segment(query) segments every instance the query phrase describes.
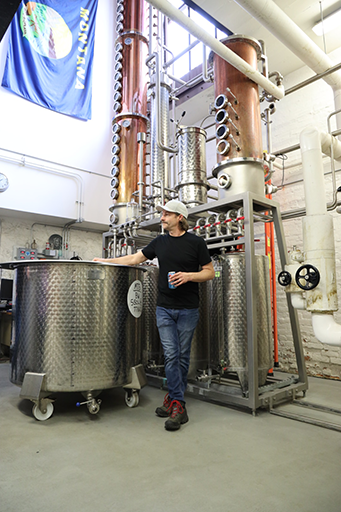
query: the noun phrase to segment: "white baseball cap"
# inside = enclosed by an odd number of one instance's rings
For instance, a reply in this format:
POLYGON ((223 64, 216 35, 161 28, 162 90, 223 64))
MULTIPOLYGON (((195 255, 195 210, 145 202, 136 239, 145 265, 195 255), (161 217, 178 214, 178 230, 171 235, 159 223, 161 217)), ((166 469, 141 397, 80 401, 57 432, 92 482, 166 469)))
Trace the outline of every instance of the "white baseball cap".
POLYGON ((156 206, 156 210, 159 212, 163 211, 161 210, 166 210, 166 211, 183 215, 183 217, 187 219, 188 215, 188 211, 185 205, 181 202, 177 200, 174 199, 169 201, 164 205, 162 206, 160 205, 156 206))

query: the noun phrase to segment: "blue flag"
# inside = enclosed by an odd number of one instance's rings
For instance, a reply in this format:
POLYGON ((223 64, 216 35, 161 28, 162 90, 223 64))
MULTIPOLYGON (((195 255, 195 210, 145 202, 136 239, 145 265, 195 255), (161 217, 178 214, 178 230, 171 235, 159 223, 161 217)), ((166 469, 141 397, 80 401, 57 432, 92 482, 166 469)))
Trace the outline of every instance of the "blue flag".
POLYGON ((11 24, 8 50, 2 86, 32 102, 58 112, 86 120, 91 119, 92 81, 92 73, 95 27, 98 0, 43 0, 39 2, 28 2, 23 0, 11 24))

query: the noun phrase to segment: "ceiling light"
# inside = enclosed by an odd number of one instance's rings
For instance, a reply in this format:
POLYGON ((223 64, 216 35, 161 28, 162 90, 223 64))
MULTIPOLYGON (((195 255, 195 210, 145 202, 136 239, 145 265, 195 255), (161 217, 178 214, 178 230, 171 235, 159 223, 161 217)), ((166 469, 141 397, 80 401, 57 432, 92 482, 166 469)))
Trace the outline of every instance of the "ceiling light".
POLYGON ((318 22, 312 29, 316 35, 321 36, 327 33, 336 28, 340 25, 341 21, 341 8, 323 19, 323 21, 318 22))

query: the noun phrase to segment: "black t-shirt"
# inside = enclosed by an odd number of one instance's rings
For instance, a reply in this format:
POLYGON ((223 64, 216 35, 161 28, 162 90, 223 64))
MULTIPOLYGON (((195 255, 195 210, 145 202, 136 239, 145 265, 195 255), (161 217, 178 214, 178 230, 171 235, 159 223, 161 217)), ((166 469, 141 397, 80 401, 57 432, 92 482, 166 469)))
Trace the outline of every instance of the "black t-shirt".
POLYGON ((158 258, 159 264, 158 299, 156 305, 171 309, 192 309, 199 307, 199 296, 198 283, 192 282, 185 283, 174 289, 170 289, 168 285, 168 272, 172 271, 193 272, 198 272, 200 266, 207 265, 211 260, 205 241, 196 235, 187 232, 181 236, 175 237, 168 234, 158 236, 147 246, 142 251, 145 257, 149 259, 158 258))

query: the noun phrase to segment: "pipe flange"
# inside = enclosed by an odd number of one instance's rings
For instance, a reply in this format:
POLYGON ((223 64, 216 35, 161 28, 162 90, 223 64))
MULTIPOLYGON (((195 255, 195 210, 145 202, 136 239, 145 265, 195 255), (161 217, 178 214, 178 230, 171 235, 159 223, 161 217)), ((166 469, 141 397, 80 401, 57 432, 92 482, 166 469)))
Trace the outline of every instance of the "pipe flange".
POLYGON ((228 189, 230 188, 232 184, 232 180, 231 176, 226 173, 221 173, 223 174, 220 174, 217 180, 217 184, 219 188, 224 189, 228 189))
POLYGON ((112 132, 115 134, 120 132, 121 128, 121 126, 117 123, 113 123, 112 128, 112 132))
POLYGON ((231 146, 229 142, 227 140, 223 139, 219 140, 216 146, 216 150, 218 154, 224 156, 228 154, 230 150, 231 146))
POLYGON ((119 144, 121 138, 120 137, 118 133, 115 133, 112 138, 112 143, 115 145, 119 144))
POLYGON ((110 195, 113 200, 116 200, 117 199, 119 194, 117 189, 115 188, 114 187, 111 191, 110 195))
POLYGON ((221 109, 216 113, 215 118, 215 122, 218 124, 223 124, 228 122, 229 117, 228 113, 225 109, 221 109))
POLYGON ((111 174, 113 177, 117 177, 119 174, 120 170, 118 166, 114 166, 113 168, 112 166, 111 173, 111 174))
POLYGON ((228 167, 230 166, 234 166, 236 164, 243 164, 250 163, 258 165, 263 169, 264 165, 263 160, 258 158, 248 157, 238 157, 236 158, 230 158, 216 164, 212 170, 212 174, 214 178, 217 178, 219 172, 224 170, 228 167))
POLYGON ((223 109, 227 106, 228 102, 228 98, 223 94, 221 94, 217 96, 215 100, 214 105, 217 110, 223 109))
POLYGON ((225 139, 229 136, 230 132, 230 131, 229 127, 224 124, 220 124, 216 130, 216 137, 219 139, 225 139))

